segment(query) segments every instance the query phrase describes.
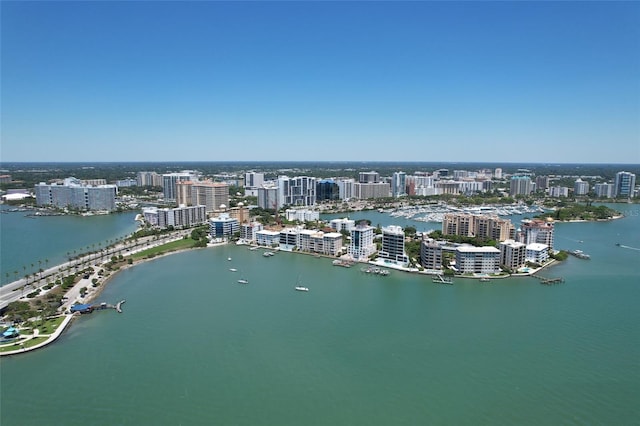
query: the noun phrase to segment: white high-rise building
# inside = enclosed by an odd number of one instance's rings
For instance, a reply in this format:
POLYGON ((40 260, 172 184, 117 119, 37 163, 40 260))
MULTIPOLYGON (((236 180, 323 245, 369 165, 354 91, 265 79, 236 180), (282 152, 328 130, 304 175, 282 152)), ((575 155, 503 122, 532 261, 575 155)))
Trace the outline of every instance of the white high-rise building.
POLYGON ((594 191, 597 197, 603 197, 610 198, 614 197, 614 184, 606 183, 599 183, 594 185, 594 191))
POLYGON ((614 185, 614 197, 633 197, 635 187, 636 175, 632 173, 624 171, 621 171, 616 174, 614 185))
POLYGON ((589 191, 589 183, 578 178, 575 182, 574 185, 574 195, 586 195, 589 191))
POLYGON ((264 173, 252 172, 246 172, 245 175, 245 179, 244 184, 245 188, 255 189, 263 185, 264 181, 264 173))
POLYGON ((396 263, 400 265, 405 266, 409 263, 409 259, 405 251, 405 234, 401 226, 390 225, 382 228, 383 235, 382 238, 382 248, 379 253, 379 257, 388 261, 396 263))
POLYGON ((367 260, 370 256, 376 252, 376 246, 373 240, 374 236, 374 227, 361 223, 351 230, 351 241, 348 248, 348 252, 354 260, 358 260, 362 261, 367 260))
POLYGON ((179 181, 197 181, 198 177, 194 173, 188 172, 181 172, 179 173, 170 173, 162 175, 163 181, 163 193, 165 201, 173 202, 177 201, 177 192, 176 183, 179 181))
POLYGON ((406 172, 394 172, 392 178, 392 186, 391 184, 392 196, 395 198, 407 195, 406 190, 406 172))
POLYGON ((528 176, 512 176, 510 183, 510 196, 523 195, 530 195, 533 189, 531 178, 528 176))
POLYGON ((279 208, 283 206, 313 206, 316 202, 316 178, 312 177, 302 176, 290 178, 287 176, 278 176, 278 196, 279 208))

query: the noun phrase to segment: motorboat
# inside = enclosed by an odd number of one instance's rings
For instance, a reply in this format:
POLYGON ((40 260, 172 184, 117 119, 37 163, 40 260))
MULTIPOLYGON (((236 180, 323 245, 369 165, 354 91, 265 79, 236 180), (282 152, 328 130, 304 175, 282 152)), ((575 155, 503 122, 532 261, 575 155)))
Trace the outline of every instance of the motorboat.
POLYGON ((246 279, 240 279, 239 278, 238 283, 243 284, 247 284, 250 282, 246 279))
POLYGON ((232 272, 236 272, 238 270, 235 268, 230 268, 229 270, 232 272))
POLYGON ((310 290, 306 287, 297 285, 293 288, 297 291, 303 291, 307 292, 310 290))

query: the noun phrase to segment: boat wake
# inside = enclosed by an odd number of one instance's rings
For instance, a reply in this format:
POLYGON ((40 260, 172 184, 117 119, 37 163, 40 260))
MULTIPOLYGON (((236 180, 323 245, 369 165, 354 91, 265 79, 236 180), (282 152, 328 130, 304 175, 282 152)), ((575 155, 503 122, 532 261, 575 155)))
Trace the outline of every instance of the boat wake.
POLYGON ((640 248, 633 247, 624 245, 619 245, 619 247, 632 250, 640 251, 640 248))

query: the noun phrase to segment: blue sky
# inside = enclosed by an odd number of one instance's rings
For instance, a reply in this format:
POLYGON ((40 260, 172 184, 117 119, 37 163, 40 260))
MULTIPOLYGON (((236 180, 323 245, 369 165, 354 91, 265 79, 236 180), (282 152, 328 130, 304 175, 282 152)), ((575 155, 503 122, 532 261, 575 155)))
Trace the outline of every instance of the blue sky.
POLYGON ((640 163, 640 2, 95 2, 1 2, 1 161, 231 161, 235 160, 458 161, 640 163))

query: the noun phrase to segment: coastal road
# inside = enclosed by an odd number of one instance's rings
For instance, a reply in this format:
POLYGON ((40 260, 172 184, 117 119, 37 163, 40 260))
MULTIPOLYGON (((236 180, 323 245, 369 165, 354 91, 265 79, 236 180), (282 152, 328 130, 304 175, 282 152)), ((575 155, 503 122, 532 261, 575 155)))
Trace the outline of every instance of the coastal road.
MULTIPOLYGON (((105 258, 97 259, 97 254, 90 254, 52 267, 47 269, 42 272, 43 280, 36 280, 32 279, 27 284, 27 279, 23 278, 4 285, 0 287, 0 309, 4 309, 9 303, 19 300, 36 289, 47 285, 48 281, 47 277, 54 277, 61 272, 65 276, 67 271, 73 269, 77 265, 82 265, 86 261, 99 267, 103 264, 108 262, 111 256, 120 254, 127 255, 182 238, 190 232, 190 230, 180 230, 170 234, 164 235, 157 239, 153 237, 145 237, 140 239, 135 247, 131 247, 126 243, 119 243, 110 248, 105 258)), ((95 274, 88 279, 81 279, 70 291, 77 288, 77 296, 74 291, 68 299, 71 302, 76 301, 79 296, 79 288, 84 287, 91 289, 91 279, 99 276, 95 274)))

